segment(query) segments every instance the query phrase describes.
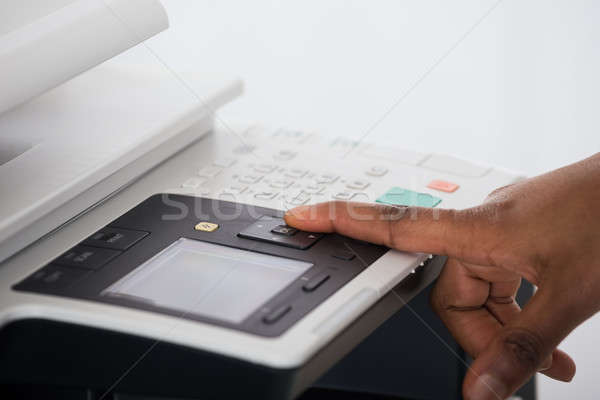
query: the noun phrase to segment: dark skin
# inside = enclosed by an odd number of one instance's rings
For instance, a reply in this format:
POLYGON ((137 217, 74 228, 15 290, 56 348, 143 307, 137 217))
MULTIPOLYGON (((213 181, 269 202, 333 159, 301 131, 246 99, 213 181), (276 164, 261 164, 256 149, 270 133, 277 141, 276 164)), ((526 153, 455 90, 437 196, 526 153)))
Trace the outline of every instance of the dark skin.
POLYGON ((480 206, 462 210, 397 207, 363 203, 331 202, 299 207, 288 212, 285 217, 288 224, 307 231, 334 232, 401 250, 445 255, 449 258, 432 293, 431 304, 458 342, 474 359, 463 383, 463 397, 469 400, 506 399, 538 371, 558 380, 570 381, 575 373, 575 362, 556 347, 577 326, 600 310, 600 153, 583 161, 494 191, 480 206), (538 291, 522 310, 514 300, 523 277, 538 287, 538 291))

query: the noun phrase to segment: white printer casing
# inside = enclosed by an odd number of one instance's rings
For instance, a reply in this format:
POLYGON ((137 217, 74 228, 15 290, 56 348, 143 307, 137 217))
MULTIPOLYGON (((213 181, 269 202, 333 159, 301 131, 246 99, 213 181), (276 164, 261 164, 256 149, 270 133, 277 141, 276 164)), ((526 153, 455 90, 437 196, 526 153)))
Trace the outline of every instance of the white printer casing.
MULTIPOLYGON (((362 201, 372 201, 395 185, 441 197, 441 207, 463 208, 479 203, 489 191, 520 179, 517 174, 436 154, 424 154, 367 143, 350 143, 342 139, 329 140, 311 132, 289 131, 252 126, 213 128, 216 109, 242 92, 240 80, 200 76, 197 82, 181 82, 141 45, 1 115, 0 136, 3 141, 25 143, 20 152, 0 166, 0 190, 3 194, 0 212, 0 369, 1 383, 26 377, 33 383, 65 385, 88 385, 99 390, 121 390, 125 393, 151 391, 183 396, 242 394, 278 399, 295 397, 392 314, 435 279, 444 262, 444 257, 389 251, 278 337, 264 337, 197 321, 129 308, 70 298, 15 291, 12 287, 93 233, 154 194, 167 192, 219 199, 227 189, 238 182, 240 174, 255 169, 257 164, 275 163, 278 171, 305 168, 312 172, 344 175, 330 188, 306 200, 305 204, 337 198, 351 178, 366 180, 364 172, 375 167, 388 171, 384 176, 370 176, 362 201), (232 166, 195 188, 185 182, 222 158, 234 159, 232 166), (431 179, 451 180, 461 186, 455 193, 439 193, 426 187, 431 179), (250 387, 229 384, 232 376, 253 381, 250 387), (93 374, 98 365, 117 376, 93 374), (59 338, 48 347, 41 334, 59 338), (68 365, 78 365, 77 374, 64 372, 68 365), (134 373, 121 375, 124 367, 133 367, 134 373)), ((246 188, 236 201, 281 209, 287 188, 267 202, 256 197, 258 189, 246 188)))

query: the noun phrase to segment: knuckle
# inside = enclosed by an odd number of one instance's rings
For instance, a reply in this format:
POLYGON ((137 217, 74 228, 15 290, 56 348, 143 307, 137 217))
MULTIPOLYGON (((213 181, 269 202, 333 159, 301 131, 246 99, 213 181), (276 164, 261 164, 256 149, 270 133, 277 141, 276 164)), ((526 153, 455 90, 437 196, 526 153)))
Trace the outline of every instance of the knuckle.
POLYGON ((505 349, 517 366, 524 368, 529 371, 537 370, 538 367, 544 359, 543 348, 543 340, 538 334, 530 330, 520 328, 511 330, 507 333, 503 340, 503 345, 505 349))
POLYGON ((444 210, 444 223, 439 225, 439 234, 442 239, 440 244, 442 254, 451 254, 455 257, 462 259, 468 258, 468 256, 472 251, 474 240, 474 225, 479 213, 478 207, 460 210, 454 209, 448 209, 444 210), (461 233, 459 240, 457 237, 456 226, 461 233))
POLYGON ((400 237, 399 227, 399 223, 404 217, 409 209, 408 207, 395 206, 387 205, 381 205, 378 210, 381 220, 387 221, 387 229, 388 233, 387 237, 385 241, 385 245, 391 248, 395 248, 399 245, 398 241, 400 237))
POLYGON ((328 201, 329 218, 333 220, 335 220, 338 216, 339 211, 343 209, 344 206, 345 208, 345 202, 337 200, 333 200, 335 201, 328 201))
POLYGON ((493 190, 494 191, 490 192, 485 201, 490 201, 495 199, 502 198, 506 197, 509 191, 509 190, 513 185, 514 184, 510 184, 508 185, 502 186, 493 190))
POLYGON ((440 297, 440 293, 436 286, 431 292, 429 298, 429 303, 433 311, 439 316, 440 314, 442 309, 443 309, 440 297))
POLYGON ((473 294, 458 290, 446 291, 434 289, 430 296, 430 304, 432 308, 436 313, 439 316, 453 312, 468 312, 481 309, 484 305, 477 294, 473 294))
POLYGON ((459 256, 463 256, 470 253, 476 252, 483 261, 488 265, 501 265, 504 259, 511 254, 510 247, 511 235, 514 235, 510 220, 507 216, 508 210, 514 206, 505 202, 495 203, 487 203, 469 209, 461 210, 456 213, 456 218, 465 221, 465 225, 468 233, 466 238, 462 242, 462 246, 459 250, 459 256))
POLYGON ((515 296, 510 295, 508 296, 492 296, 490 295, 487 300, 490 303, 502 305, 515 303, 516 301, 515 296))
POLYGON ((329 201, 329 208, 335 211, 336 210, 340 209, 345 203, 342 201, 339 200, 329 201))
POLYGON ((511 222, 512 222, 510 217, 517 206, 517 201, 513 198, 506 198, 499 200, 483 204, 482 210, 485 214, 485 216, 490 225, 490 228, 496 230, 499 234, 504 233, 509 230, 511 222))
POLYGON ((515 201, 512 199, 504 199, 502 200, 483 203, 482 205, 462 211, 469 213, 472 221, 486 224, 486 229, 499 230, 499 231, 503 229, 502 225, 505 221, 511 210, 515 208, 515 201))
POLYGON ((381 219, 389 221, 396 221, 402 219, 406 213, 409 208, 404 206, 382 205, 377 205, 378 209, 381 219))
POLYGON ((429 298, 429 302, 431 307, 436 314, 441 317, 442 315, 447 313, 447 312, 456 308, 453 296, 449 295, 447 291, 440 287, 440 283, 438 283, 431 292, 429 298))

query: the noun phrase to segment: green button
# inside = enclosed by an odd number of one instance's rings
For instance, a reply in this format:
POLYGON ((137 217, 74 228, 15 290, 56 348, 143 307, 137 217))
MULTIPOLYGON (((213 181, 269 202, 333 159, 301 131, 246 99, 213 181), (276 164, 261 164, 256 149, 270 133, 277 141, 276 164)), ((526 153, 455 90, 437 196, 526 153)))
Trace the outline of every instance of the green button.
POLYGON ((434 207, 440 203, 442 199, 431 195, 427 193, 421 193, 398 187, 394 187, 390 189, 383 195, 376 200, 376 202, 393 205, 406 206, 434 207))

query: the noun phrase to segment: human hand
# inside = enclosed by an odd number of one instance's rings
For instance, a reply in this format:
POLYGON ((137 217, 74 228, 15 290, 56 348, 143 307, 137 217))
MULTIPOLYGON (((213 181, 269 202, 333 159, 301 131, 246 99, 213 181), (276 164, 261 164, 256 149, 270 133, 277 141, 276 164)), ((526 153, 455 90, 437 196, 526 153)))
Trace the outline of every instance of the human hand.
POLYGON ((321 232, 334 232, 401 250, 450 256, 432 293, 431 304, 458 342, 475 359, 463 382, 463 395, 467 400, 506 399, 521 386, 538 370, 557 380, 570 381, 575 373, 575 364, 568 355, 555 348, 573 329, 600 309, 600 153, 576 164, 496 190, 479 206, 463 210, 435 209, 412 207, 397 207, 363 203, 331 202, 291 209, 285 216, 287 224, 303 230, 321 232), (538 290, 522 310, 514 299, 521 282, 521 277, 538 286, 538 290))

